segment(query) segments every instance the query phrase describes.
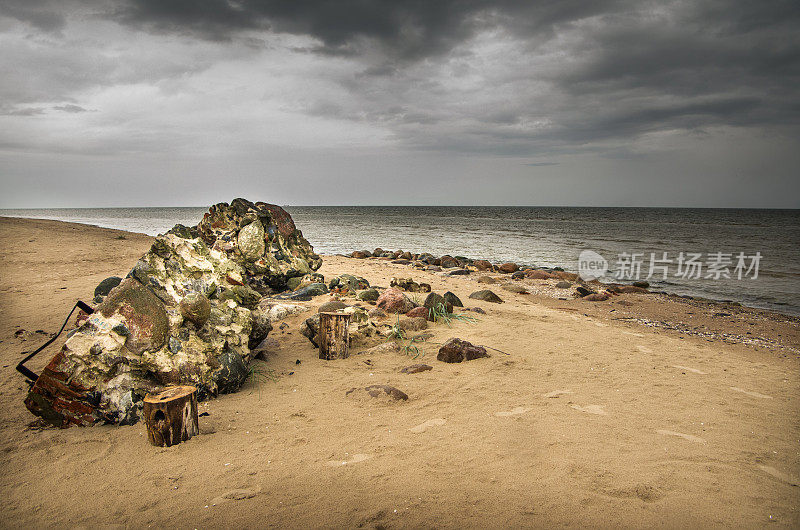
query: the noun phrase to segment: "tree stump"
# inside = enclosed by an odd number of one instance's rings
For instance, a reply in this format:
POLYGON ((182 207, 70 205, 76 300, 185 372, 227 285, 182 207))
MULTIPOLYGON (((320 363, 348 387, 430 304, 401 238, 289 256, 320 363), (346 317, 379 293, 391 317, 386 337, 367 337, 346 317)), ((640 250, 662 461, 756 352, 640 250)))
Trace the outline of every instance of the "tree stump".
POLYGON ((197 397, 197 389, 193 386, 174 386, 156 394, 149 394, 144 398, 143 407, 143 413, 150 443, 155 446, 171 446, 186 440, 199 433, 197 397))
POLYGON ((324 312, 320 314, 319 339, 319 358, 324 360, 343 359, 349 357, 349 337, 348 328, 351 316, 350 314, 334 312, 324 312))

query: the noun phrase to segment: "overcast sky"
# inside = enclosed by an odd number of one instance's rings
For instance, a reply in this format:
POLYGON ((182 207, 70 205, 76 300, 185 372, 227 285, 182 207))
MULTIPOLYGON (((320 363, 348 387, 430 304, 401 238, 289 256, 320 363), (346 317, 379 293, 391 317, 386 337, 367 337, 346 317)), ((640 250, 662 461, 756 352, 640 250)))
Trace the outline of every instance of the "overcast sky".
POLYGON ((206 205, 240 196, 282 204, 427 204, 800 207, 800 2, 770 0, 646 2, 563 0, 536 1, 424 0, 414 1, 192 0, 72 1, 0 0, 0 207, 53 207, 206 205))

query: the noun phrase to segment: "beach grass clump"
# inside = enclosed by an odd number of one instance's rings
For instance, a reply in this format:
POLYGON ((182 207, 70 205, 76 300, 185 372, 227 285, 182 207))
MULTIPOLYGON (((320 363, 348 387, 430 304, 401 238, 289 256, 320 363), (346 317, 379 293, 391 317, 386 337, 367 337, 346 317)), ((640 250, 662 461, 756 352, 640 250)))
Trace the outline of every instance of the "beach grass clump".
POLYGON ((433 306, 429 309, 429 320, 436 322, 442 322, 450 326, 453 320, 474 323, 479 320, 473 316, 456 313, 448 312, 445 304, 440 303, 433 306))

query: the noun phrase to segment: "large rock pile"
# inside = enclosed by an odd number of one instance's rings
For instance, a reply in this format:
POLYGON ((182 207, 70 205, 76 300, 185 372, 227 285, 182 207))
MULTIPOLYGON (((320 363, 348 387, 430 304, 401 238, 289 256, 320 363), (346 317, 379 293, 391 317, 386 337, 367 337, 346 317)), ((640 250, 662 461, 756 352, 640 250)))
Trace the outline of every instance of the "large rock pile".
POLYGON ((235 391, 243 384, 249 372, 250 352, 271 330, 268 306, 260 305, 261 296, 285 289, 290 278, 307 276, 321 266, 321 260, 284 210, 274 205, 237 199, 232 202, 214 205, 195 228, 178 225, 158 238, 125 279, 106 296, 94 312, 69 337, 62 349, 49 363, 24 401, 31 412, 59 426, 92 424, 96 422, 134 423, 143 395, 167 384, 196 384, 200 397, 235 391))

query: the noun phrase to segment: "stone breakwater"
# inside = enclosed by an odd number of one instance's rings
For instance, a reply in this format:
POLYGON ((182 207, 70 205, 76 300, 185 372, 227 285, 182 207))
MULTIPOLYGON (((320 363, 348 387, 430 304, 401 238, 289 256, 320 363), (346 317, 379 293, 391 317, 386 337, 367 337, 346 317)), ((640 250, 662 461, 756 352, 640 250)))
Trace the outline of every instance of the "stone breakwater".
MULTIPOLYGON (((605 284, 595 280, 587 282, 581 280, 577 274, 565 271, 559 267, 549 269, 524 266, 511 262, 499 263, 494 264, 486 260, 457 256, 444 255, 437 257, 429 253, 413 253, 401 250, 389 251, 377 247, 374 251, 361 250, 352 252, 349 257, 357 259, 373 259, 386 260, 395 264, 407 265, 419 269, 434 272, 439 272, 453 276, 466 275, 473 273, 498 273, 507 274, 513 280, 531 279, 536 280, 561 280, 555 285, 560 289, 569 289, 574 287, 573 296, 594 302, 605 301, 616 295, 626 293, 648 293, 649 284, 645 282, 635 282, 631 285, 613 283, 605 284)), ((521 294, 527 293, 522 287, 506 284, 504 289, 521 294)), ((473 293, 474 298, 497 296, 489 291, 473 293)), ((496 283, 495 279, 488 276, 482 276, 477 280, 482 283, 496 283)))
POLYGON ((79 316, 79 326, 70 332, 67 341, 42 372, 24 400, 29 411, 58 426, 87 425, 100 421, 123 424, 136 422, 143 395, 170 384, 195 384, 201 397, 238 390, 248 375, 252 349, 265 339, 270 330, 275 307, 261 298, 285 290, 290 283, 309 283, 323 262, 284 210, 274 205, 237 199, 230 203, 215 204, 195 227, 177 226, 156 238, 151 248, 136 264, 125 279, 106 279, 95 292, 96 312, 79 316))

